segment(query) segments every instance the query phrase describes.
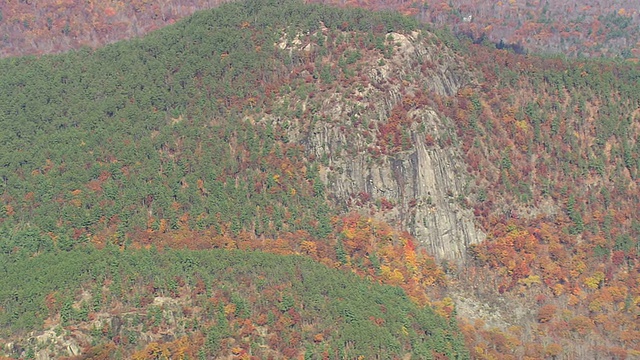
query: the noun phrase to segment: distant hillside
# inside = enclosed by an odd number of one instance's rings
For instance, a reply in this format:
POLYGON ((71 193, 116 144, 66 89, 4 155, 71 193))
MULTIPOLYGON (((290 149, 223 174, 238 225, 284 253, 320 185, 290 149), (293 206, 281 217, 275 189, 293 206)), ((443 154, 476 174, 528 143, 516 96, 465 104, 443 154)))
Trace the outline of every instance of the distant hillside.
MULTIPOLYGON (((514 46, 521 50, 592 57, 609 56, 619 56, 636 59, 640 57, 640 15, 635 0, 598 1, 594 0, 566 1, 529 0, 491 1, 459 0, 450 1, 430 0, 419 2, 391 1, 328 1, 312 1, 340 6, 359 7, 375 10, 397 10, 440 28, 446 27, 458 33, 470 36, 479 42, 489 41, 502 46, 514 46)), ((0 4, 0 56, 8 56, 55 53, 86 46, 95 47, 121 40, 139 36, 172 23, 199 10, 211 8, 225 2, 221 0, 210 0, 116 1, 36 0, 30 1, 7 1, 0 4)))

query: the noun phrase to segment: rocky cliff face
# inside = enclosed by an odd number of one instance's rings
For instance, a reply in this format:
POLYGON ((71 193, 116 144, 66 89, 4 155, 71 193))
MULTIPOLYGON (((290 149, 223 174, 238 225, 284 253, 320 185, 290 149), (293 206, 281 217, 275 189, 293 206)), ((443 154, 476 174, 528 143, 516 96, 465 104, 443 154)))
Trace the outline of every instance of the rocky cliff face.
MULTIPOLYGON (((415 32, 411 34, 388 34, 387 41, 393 49, 393 55, 365 61, 359 64, 360 76, 370 79, 366 85, 355 80, 351 85, 336 89, 322 100, 312 99, 300 99, 297 105, 305 109, 312 107, 315 115, 320 120, 307 127, 298 120, 298 126, 289 127, 289 138, 304 145, 310 157, 320 160, 321 165, 320 174, 334 200, 349 210, 368 210, 390 222, 408 230, 434 255, 441 259, 463 259, 466 247, 483 239, 486 235, 474 225, 472 212, 463 206, 464 200, 469 193, 468 183, 469 177, 456 145, 455 134, 448 119, 443 119, 429 106, 413 103, 418 96, 453 95, 462 87, 473 84, 473 75, 462 66, 454 54, 442 44, 435 43, 429 34, 415 32), (381 129, 400 104, 405 120, 402 130, 406 143, 390 151, 380 151, 380 142, 385 140, 381 129)), ((304 44, 297 44, 301 51, 310 47, 304 44)))
MULTIPOLYGON (((455 149, 427 145, 420 134, 412 132, 413 149, 392 155, 384 156, 372 162, 368 153, 359 151, 356 156, 351 156, 345 152, 335 154, 330 150, 345 146, 349 146, 359 150, 363 144, 356 138, 347 138, 334 127, 323 127, 310 138, 310 150, 321 156, 329 153, 330 165, 323 168, 321 172, 330 192, 338 202, 353 210, 363 205, 356 205, 358 196, 371 197, 373 202, 391 202, 389 206, 379 205, 384 209, 378 214, 388 221, 407 229, 435 256, 442 259, 462 259, 466 247, 483 239, 484 234, 474 226, 472 213, 463 207, 460 202, 466 191, 466 173, 460 165, 455 149)), ((428 120, 435 121, 439 120, 435 114, 427 111, 423 116, 428 120)))

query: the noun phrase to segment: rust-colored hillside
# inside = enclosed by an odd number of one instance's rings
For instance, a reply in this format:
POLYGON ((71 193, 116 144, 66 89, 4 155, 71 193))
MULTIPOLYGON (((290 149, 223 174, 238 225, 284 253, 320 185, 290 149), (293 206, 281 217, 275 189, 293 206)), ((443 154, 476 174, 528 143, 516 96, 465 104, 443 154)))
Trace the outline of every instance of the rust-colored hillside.
MULTIPOLYGON (((480 42, 486 40, 502 46, 514 46, 518 49, 538 52, 593 57, 607 56, 640 57, 640 16, 636 0, 601 1, 593 0, 560 1, 556 0, 516 0, 494 1, 457 0, 449 1, 434 0, 418 1, 321 0, 316 2, 377 10, 397 10, 439 28, 447 27, 457 33, 469 36, 480 42)), ((93 47, 145 34, 191 14, 195 11, 216 6, 225 1, 219 0, 165 0, 157 1, 137 0, 125 1, 107 0, 103 1, 87 0, 13 0, 0 3, 0 56, 8 56, 56 53, 85 46, 93 47)))

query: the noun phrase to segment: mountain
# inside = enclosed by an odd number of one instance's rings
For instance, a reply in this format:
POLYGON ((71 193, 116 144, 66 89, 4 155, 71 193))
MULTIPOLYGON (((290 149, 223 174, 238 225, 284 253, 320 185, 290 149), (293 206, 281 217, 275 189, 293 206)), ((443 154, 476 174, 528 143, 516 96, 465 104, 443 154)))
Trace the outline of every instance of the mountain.
MULTIPOLYGON (((0 60, 0 119, 3 131, 0 246, 5 272, 74 259, 111 258, 150 257, 151 273, 171 273, 172 256, 209 257, 206 263, 224 260, 228 255, 254 249, 271 253, 270 265, 303 255, 370 289, 385 283, 408 316, 419 309, 434 316, 397 327, 362 301, 362 314, 351 314, 331 305, 325 315, 301 314, 308 302, 298 288, 284 287, 275 299, 293 298, 303 325, 313 324, 318 340, 307 337, 292 350, 274 343, 259 355, 244 340, 240 318, 255 327, 259 319, 212 309, 185 294, 196 292, 204 260, 178 272, 171 283, 141 293, 113 282, 147 283, 149 278, 107 273, 104 266, 81 268, 72 277, 52 280, 37 274, 28 292, 11 276, 0 299, 7 355, 25 356, 43 330, 61 352, 73 337, 83 356, 154 356, 177 347, 209 357, 217 353, 202 345, 208 329, 222 324, 221 312, 235 327, 221 339, 220 356, 248 354, 289 358, 306 352, 319 357, 326 348, 330 358, 368 356, 361 337, 341 325, 353 315, 391 331, 380 356, 503 358, 622 358, 639 356, 639 242, 638 195, 640 74, 636 64, 619 60, 594 60, 526 55, 457 38, 447 31, 424 29, 416 20, 396 13, 337 8, 286 1, 267 3, 249 1, 227 4, 192 16, 139 39, 57 55, 0 60), (182 322, 207 321, 192 333, 160 318, 157 329, 130 344, 90 331, 97 318, 123 320, 119 313, 146 314, 163 309, 182 322), (104 293, 121 294, 85 310, 102 282, 104 293), (176 316, 176 303, 197 309, 176 316), (467 350, 459 349, 461 335, 467 350)), ((235 293, 261 309, 277 305, 253 288, 253 275, 239 272, 236 277, 248 279, 229 294, 211 284, 223 300, 235 293)), ((307 260, 298 260, 312 271, 333 271, 307 260)), ((139 330, 134 320, 120 329, 139 330)), ((323 294, 327 303, 343 296, 323 294)), ((236 263, 253 262, 253 252, 236 263)))
MULTIPOLYGON (((232 4, 197 15, 141 39, 115 44, 93 51, 86 49, 56 56, 11 58, 2 61, 3 170, 2 259, 5 276, 1 298, 4 348, 6 356, 51 358, 156 357, 165 354, 213 357, 230 355, 287 358, 306 354, 312 357, 399 357, 405 355, 467 357, 449 300, 428 299, 424 289, 444 286, 444 274, 424 251, 417 249, 411 236, 377 220, 355 214, 344 214, 330 201, 320 173, 324 167, 308 158, 304 144, 292 141, 272 113, 292 111, 281 103, 285 91, 301 94, 306 89, 289 77, 292 69, 308 63, 294 63, 291 50, 278 47, 287 31, 300 32, 353 21, 353 35, 378 26, 376 38, 384 44, 387 29, 415 26, 415 22, 391 13, 372 14, 285 2, 277 5, 232 4), (258 249, 278 254, 263 260, 245 254, 232 261, 225 252, 258 249), (355 273, 368 280, 332 281, 328 267, 355 273), (323 264, 310 265, 310 259, 286 268, 288 254, 302 254, 323 264), (375 282, 387 283, 389 303, 374 298, 375 282), (331 284, 317 283, 316 291, 292 286, 313 286, 313 273, 331 284), (186 269, 174 256, 194 258, 186 269), (172 247, 201 250, 197 253, 171 252, 172 247), (314 302, 327 312, 310 314, 314 302), (205 251, 212 248, 228 249, 215 253, 205 251), (331 286, 338 286, 342 292, 331 293, 331 286), (298 273, 305 281, 288 278, 298 273), (209 267, 230 262, 223 269, 209 267)), ((330 69, 322 75, 324 81, 332 77, 330 69)))

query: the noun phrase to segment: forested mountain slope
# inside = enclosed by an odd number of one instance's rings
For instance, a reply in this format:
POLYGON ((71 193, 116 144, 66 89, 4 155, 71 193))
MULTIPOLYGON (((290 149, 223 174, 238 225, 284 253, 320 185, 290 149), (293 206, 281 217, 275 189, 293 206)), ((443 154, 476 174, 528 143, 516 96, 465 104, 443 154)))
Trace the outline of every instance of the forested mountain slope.
POLYGON ((301 257, 226 250, 206 251, 166 251, 130 250, 122 252, 115 248, 96 250, 89 247, 65 252, 49 252, 30 259, 14 259, 4 270, 0 290, 4 310, 0 318, 3 338, 44 323, 47 331, 32 336, 29 341, 8 344, 4 349, 9 355, 24 358, 57 358, 82 354, 76 358, 122 358, 145 359, 170 358, 322 358, 397 358, 409 354, 423 358, 435 355, 461 359, 467 356, 462 339, 454 323, 436 314, 428 307, 421 307, 410 301, 400 288, 366 282, 355 275, 335 270, 301 257))
MULTIPOLYGON (((394 329, 388 355, 414 353, 417 358, 466 353, 456 350, 455 317, 459 314, 468 352, 474 358, 613 357, 639 356, 640 329, 636 318, 640 313, 638 196, 640 72, 633 63, 526 56, 460 41, 447 32, 429 33, 414 20, 392 13, 341 9, 284 1, 272 4, 248 2, 228 4, 193 16, 140 39, 53 56, 10 58, 0 61, 0 89, 2 218, 0 248, 6 271, 60 256, 149 256, 161 260, 176 253, 172 248, 263 250, 281 255, 298 254, 377 282, 402 287, 395 292, 448 324, 444 343, 433 344, 408 329, 423 326, 422 320, 394 329), (141 249, 159 249, 147 255, 141 249)), ((39 278, 32 290, 9 289, 0 300, 2 322, 9 326, 6 339, 16 344, 28 343, 27 331, 43 325, 55 328, 62 319, 62 306, 43 311, 44 303, 75 304, 65 317, 80 314, 84 291, 58 299, 63 286, 110 287, 116 275, 104 278, 86 275, 52 290, 39 278), (42 310, 34 312, 14 309, 23 297, 42 310)), ((154 298, 180 298, 197 285, 196 271, 182 269, 174 284, 143 296, 127 289, 120 292, 134 308, 107 301, 81 319, 121 311, 143 312, 154 298)), ((343 330, 327 329, 322 338, 297 342, 296 355, 309 345, 315 355, 329 350, 329 358, 358 355, 356 339, 333 342, 343 330)), ((106 351, 142 352, 146 343, 176 343, 151 336, 124 347, 120 338, 96 337, 106 351)), ((190 337, 189 351, 202 348, 205 331, 190 337)), ((225 343, 227 355, 243 337, 233 331, 225 343)), ((294 352, 270 344, 277 357, 291 357, 294 352)), ((205 314, 199 310, 183 314, 187 322, 205 314)), ((246 346, 238 346, 236 355, 253 352, 246 346)), ((390 322, 371 315, 377 327, 390 322)), ((349 313, 326 315, 346 319, 349 313)))
MULTIPOLYGON (((273 7, 247 3, 229 5, 190 18, 140 40, 114 44, 94 52, 86 50, 55 56, 12 58, 2 61, 2 196, 2 259, 6 283, 1 294, 4 350, 8 356, 155 357, 165 354, 218 357, 230 355, 287 358, 302 355, 335 358, 364 356, 397 357, 405 355, 465 357, 450 301, 428 300, 424 289, 446 282, 432 258, 414 246, 412 237, 375 220, 353 214, 345 216, 329 200, 316 163, 308 160, 305 147, 288 139, 282 125, 260 118, 273 111, 285 91, 306 91, 291 79, 292 67, 304 65, 293 58, 290 50, 278 47, 285 36, 353 22, 345 31, 376 31, 368 41, 384 43, 387 30, 416 27, 415 22, 391 13, 372 14, 285 2, 273 7), (341 285, 326 275, 320 275, 349 293, 331 293, 325 284, 316 286, 323 298, 307 299, 314 291, 292 289, 288 277, 300 273, 306 287, 314 284, 305 273, 307 261, 293 271, 285 258, 270 257, 269 270, 252 272, 257 266, 249 255, 224 268, 207 269, 235 255, 220 253, 185 266, 162 251, 185 247, 196 249, 263 249, 280 255, 301 253, 322 263, 317 268, 342 267, 370 280, 405 288, 388 290, 390 299, 406 303, 365 303, 375 299, 363 280, 360 298, 351 301, 353 278, 341 285), (328 311, 317 316, 307 313, 315 302, 328 311), (332 301, 358 303, 359 308, 341 308, 332 301), (369 326, 360 320, 369 322, 376 335, 362 331, 369 326), (380 335, 379 347, 370 342, 380 335), (267 291, 277 291, 271 301, 267 291), (284 284, 275 278, 282 273, 284 284)), ((192 253, 194 258, 210 255, 192 253)))
MULTIPOLYGON (((634 65, 609 61, 569 61, 557 58, 541 58, 516 55, 503 51, 490 51, 482 47, 471 47, 469 55, 481 70, 485 81, 479 88, 463 90, 442 110, 455 120, 470 170, 480 188, 474 206, 477 217, 488 231, 488 241, 471 249, 474 266, 469 266, 460 274, 463 283, 469 283, 476 294, 499 300, 503 305, 521 303, 520 307, 505 307, 512 318, 521 339, 539 339, 533 342, 555 345, 548 352, 566 351, 580 358, 595 357, 598 353, 617 358, 638 355, 638 321, 640 293, 638 287, 640 220, 638 213, 639 120, 640 88, 638 68, 634 65), (524 315, 520 311, 528 308, 537 309, 524 315), (529 321, 538 327, 537 333, 528 325, 529 321)), ((525 343, 522 350, 535 349, 525 343)))

